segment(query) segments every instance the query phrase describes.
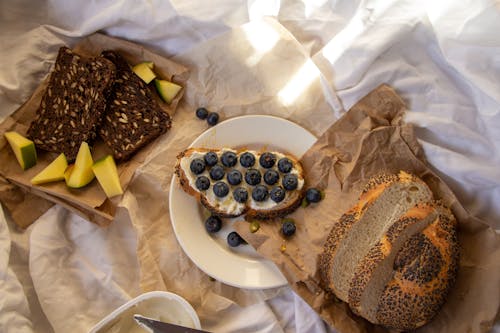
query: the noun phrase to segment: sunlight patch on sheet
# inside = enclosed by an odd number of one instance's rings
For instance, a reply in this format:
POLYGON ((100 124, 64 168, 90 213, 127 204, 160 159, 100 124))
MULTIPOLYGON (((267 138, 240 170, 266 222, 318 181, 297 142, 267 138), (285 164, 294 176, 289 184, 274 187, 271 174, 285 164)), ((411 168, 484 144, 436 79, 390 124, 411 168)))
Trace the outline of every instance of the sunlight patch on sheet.
POLYGON ((315 79, 319 78, 320 74, 319 70, 310 58, 304 64, 278 94, 278 97, 283 105, 288 106, 292 104, 298 97, 300 97, 315 79))
POLYGON ((248 7, 249 17, 250 21, 259 20, 266 16, 278 16, 281 5, 281 0, 249 0, 248 3, 248 7))
POLYGON ((243 29, 247 39, 254 50, 254 53, 249 56, 246 60, 246 64, 249 66, 253 66, 257 64, 267 52, 271 51, 278 41, 279 41, 280 37, 279 33, 274 29, 272 25, 264 21, 256 22, 249 25, 244 26, 243 29))
POLYGON ((305 7, 304 12, 305 18, 309 18, 312 14, 314 14, 317 9, 321 7, 326 3, 329 1, 327 0, 303 0, 304 5, 305 7))

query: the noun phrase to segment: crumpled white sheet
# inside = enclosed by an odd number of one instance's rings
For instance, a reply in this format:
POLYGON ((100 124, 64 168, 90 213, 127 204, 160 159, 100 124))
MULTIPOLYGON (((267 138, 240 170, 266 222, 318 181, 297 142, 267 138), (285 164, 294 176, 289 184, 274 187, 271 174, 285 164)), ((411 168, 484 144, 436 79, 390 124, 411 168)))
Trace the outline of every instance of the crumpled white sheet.
MULTIPOLYGON (((266 15, 273 17, 295 36, 324 76, 324 92, 336 118, 381 82, 391 84, 409 104, 406 120, 416 125, 417 134, 431 164, 453 189, 466 209, 495 228, 499 229, 500 170, 498 166, 500 147, 500 64, 499 7, 494 1, 482 0, 428 2, 396 0, 374 1, 326 1, 250 0, 245 3, 226 1, 160 1, 136 2, 127 0, 71 3, 63 0, 41 2, 5 0, 0 5, 0 121, 27 99, 40 80, 45 76, 61 42, 73 44, 81 37, 100 30, 141 43, 165 55, 188 60, 191 49, 246 23, 266 15)), ((114 224, 105 230, 92 225, 58 207, 54 207, 24 232, 17 230, 9 220, 0 215, 0 327, 2 332, 83 332, 108 312, 139 291, 134 231, 130 225, 114 224)), ((241 308, 235 305, 220 314, 218 323, 207 323, 218 332, 325 332, 324 324, 299 297, 286 288, 283 292, 268 301, 241 308)))

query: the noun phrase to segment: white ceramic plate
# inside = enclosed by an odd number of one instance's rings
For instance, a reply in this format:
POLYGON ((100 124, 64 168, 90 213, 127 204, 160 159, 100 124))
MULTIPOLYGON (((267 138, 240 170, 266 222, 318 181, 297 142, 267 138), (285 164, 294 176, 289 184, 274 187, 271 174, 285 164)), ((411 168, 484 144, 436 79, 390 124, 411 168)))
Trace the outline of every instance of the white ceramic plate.
MULTIPOLYGON (((223 228, 214 235, 207 233, 204 227, 204 222, 209 213, 194 198, 183 192, 175 175, 171 183, 169 204, 170 208, 170 215, 175 234, 182 248, 189 257, 199 268, 212 277, 229 285, 249 289, 261 289, 277 287, 287 284, 286 280, 275 264, 259 255, 250 245, 242 245, 232 248, 227 245, 226 238, 228 233, 232 231, 231 225, 233 220, 227 219, 223 220, 223 228)), ((305 129, 296 124, 285 119, 269 116, 252 115, 233 118, 220 123, 201 134, 189 147, 219 148, 228 147, 234 148, 241 147, 252 149, 276 149, 284 152, 288 152, 299 158, 314 144, 317 138, 305 129)))

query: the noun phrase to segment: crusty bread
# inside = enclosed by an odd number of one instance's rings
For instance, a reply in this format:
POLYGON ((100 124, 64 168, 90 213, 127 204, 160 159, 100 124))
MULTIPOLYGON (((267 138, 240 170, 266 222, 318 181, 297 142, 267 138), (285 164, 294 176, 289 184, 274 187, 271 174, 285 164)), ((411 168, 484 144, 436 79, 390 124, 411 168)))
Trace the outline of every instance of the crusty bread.
POLYGON ((358 264, 367 253, 399 217, 409 208, 418 203, 432 200, 432 193, 426 184, 419 179, 401 171, 398 175, 382 175, 371 180, 361 195, 357 205, 342 217, 340 223, 332 229, 323 260, 329 262, 326 274, 329 282, 329 286, 340 299, 347 302, 350 284, 358 264))
MULTIPOLYGON (((303 196, 304 180, 303 169, 299 161, 292 155, 274 151, 272 153, 276 155, 278 159, 285 157, 293 163, 293 170, 287 173, 296 175, 298 179, 298 187, 294 190, 286 190, 284 199, 279 202, 275 202, 268 196, 266 200, 262 202, 258 202, 252 199, 252 192, 256 186, 250 185, 245 181, 245 173, 249 168, 241 166, 240 161, 240 157, 243 153, 248 152, 252 153, 255 157, 255 164, 252 168, 260 170, 262 177, 265 169, 259 166, 259 157, 265 152, 260 152, 242 149, 236 150, 227 148, 223 149, 189 148, 178 154, 175 170, 179 183, 185 192, 193 196, 204 206, 214 214, 223 217, 235 217, 246 214, 247 218, 262 219, 268 219, 287 215, 297 208, 301 203, 303 196), (212 167, 207 166, 203 173, 196 175, 190 169, 190 162, 196 158, 202 158, 208 152, 215 152, 218 157, 218 165, 223 167, 225 172, 224 178, 220 180, 224 182, 230 187, 229 193, 225 196, 221 198, 214 195, 213 188, 215 181, 210 177, 209 172, 212 167), (229 151, 234 153, 238 156, 237 164, 233 167, 227 167, 222 165, 220 160, 223 153, 229 151), (237 185, 230 185, 227 180, 227 173, 234 169, 240 171, 243 177, 241 183, 237 185), (236 202, 233 196, 233 192, 236 187, 244 187, 248 193, 248 200, 243 203, 236 202), (195 185, 195 181, 197 176, 206 176, 210 181, 210 187, 206 190, 199 190, 195 185)), ((275 165, 268 169, 276 170, 279 175, 279 181, 274 185, 266 184, 263 176, 258 185, 264 185, 269 191, 276 186, 281 186, 281 182, 285 174, 278 170, 276 161, 275 165)))
POLYGON ((343 215, 333 228, 324 246, 324 250, 319 259, 319 270, 323 285, 343 301, 347 302, 355 314, 361 315, 370 322, 402 330, 411 329, 421 326, 430 320, 440 308, 455 277, 458 257, 458 246, 456 242, 455 219, 449 210, 434 202, 431 191, 422 180, 401 171, 399 175, 380 176, 370 181, 360 198, 356 206, 343 215))

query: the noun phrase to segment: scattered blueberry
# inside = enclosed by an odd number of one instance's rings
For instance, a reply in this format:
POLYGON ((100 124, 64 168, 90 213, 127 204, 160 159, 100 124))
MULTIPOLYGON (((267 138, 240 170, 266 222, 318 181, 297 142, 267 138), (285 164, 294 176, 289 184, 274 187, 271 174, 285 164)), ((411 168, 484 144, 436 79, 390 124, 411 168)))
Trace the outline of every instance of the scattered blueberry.
POLYGON ((295 232, 296 230, 296 226, 293 220, 291 219, 285 219, 282 225, 282 230, 281 230, 284 236, 288 237, 292 236, 295 232))
POLYGON ((293 166, 293 164, 290 159, 289 159, 285 157, 283 158, 281 158, 278 162, 278 168, 280 172, 284 173, 288 173, 292 170, 293 166))
POLYGON ((219 165, 216 165, 211 168, 209 173, 211 178, 214 180, 221 180, 224 176, 225 172, 223 167, 219 165))
POLYGON ((266 170, 263 177, 266 184, 271 185, 273 185, 277 183, 279 179, 279 173, 275 170, 271 169, 267 169, 269 170, 266 170))
POLYGON ((196 115, 198 118, 203 120, 207 118, 208 114, 208 110, 206 108, 202 107, 201 107, 196 110, 196 115))
POLYGON ((306 192, 306 200, 310 203, 316 203, 320 201, 321 201, 322 197, 321 193, 318 189, 314 188, 309 188, 306 192))
POLYGON ((273 167, 276 161, 276 156, 273 154, 269 152, 265 152, 260 156, 259 161, 260 165, 264 168, 269 168, 273 167))
POLYGON ((196 158, 192 160, 190 164, 190 169, 193 173, 197 175, 202 173, 205 169, 205 163, 203 159, 199 158, 196 158))
POLYGON ((248 193, 246 189, 242 187, 237 187, 233 192, 233 198, 239 203, 245 203, 248 199, 248 193))
POLYGON ((206 119, 208 124, 211 126, 213 126, 217 124, 219 119, 219 114, 215 112, 210 112, 207 117, 206 119))
POLYGON ((216 196, 220 198, 225 197, 229 192, 229 186, 225 183, 221 181, 217 181, 213 186, 213 191, 216 196))
POLYGON ((291 191, 296 189, 298 186, 298 179, 296 175, 292 174, 286 174, 283 178, 282 183, 283 187, 287 190, 291 191))
POLYGON ((237 156, 234 152, 230 151, 225 151, 221 156, 221 161, 224 166, 228 167, 232 167, 236 165, 237 161, 237 156))
POLYGON ((236 232, 234 231, 230 233, 229 233, 227 237, 227 241, 228 245, 232 247, 236 247, 243 243, 244 241, 240 235, 236 232))
POLYGON ((268 193, 267 187, 263 185, 257 185, 252 191, 252 197, 255 201, 260 202, 265 201, 267 198, 269 194, 268 193))
POLYGON ((250 170, 249 168, 245 174, 245 180, 248 184, 253 186, 259 184, 261 181, 261 176, 260 172, 256 169, 251 168, 250 170))
POLYGON ((280 186, 276 186, 272 188, 270 192, 270 197, 274 202, 278 203, 282 201, 285 197, 285 190, 280 186))
POLYGON ((210 233, 214 233, 219 231, 220 230, 222 226, 222 222, 220 218, 218 216, 212 215, 205 220, 205 226, 206 230, 210 233))
POLYGON ((208 177, 204 176, 200 176, 196 178, 195 184, 196 188, 201 191, 203 191, 207 190, 210 186, 210 181, 208 177))
POLYGON ((218 157, 216 153, 212 151, 209 152, 207 152, 204 156, 204 160, 207 166, 211 167, 218 163, 218 157))
POLYGON ((242 176, 241 172, 235 169, 233 170, 231 170, 227 175, 227 179, 228 183, 232 185, 236 185, 240 184, 242 180, 242 176))
POLYGON ((252 153, 248 152, 244 152, 240 157, 240 165, 246 168, 252 167, 255 163, 255 157, 252 153))

